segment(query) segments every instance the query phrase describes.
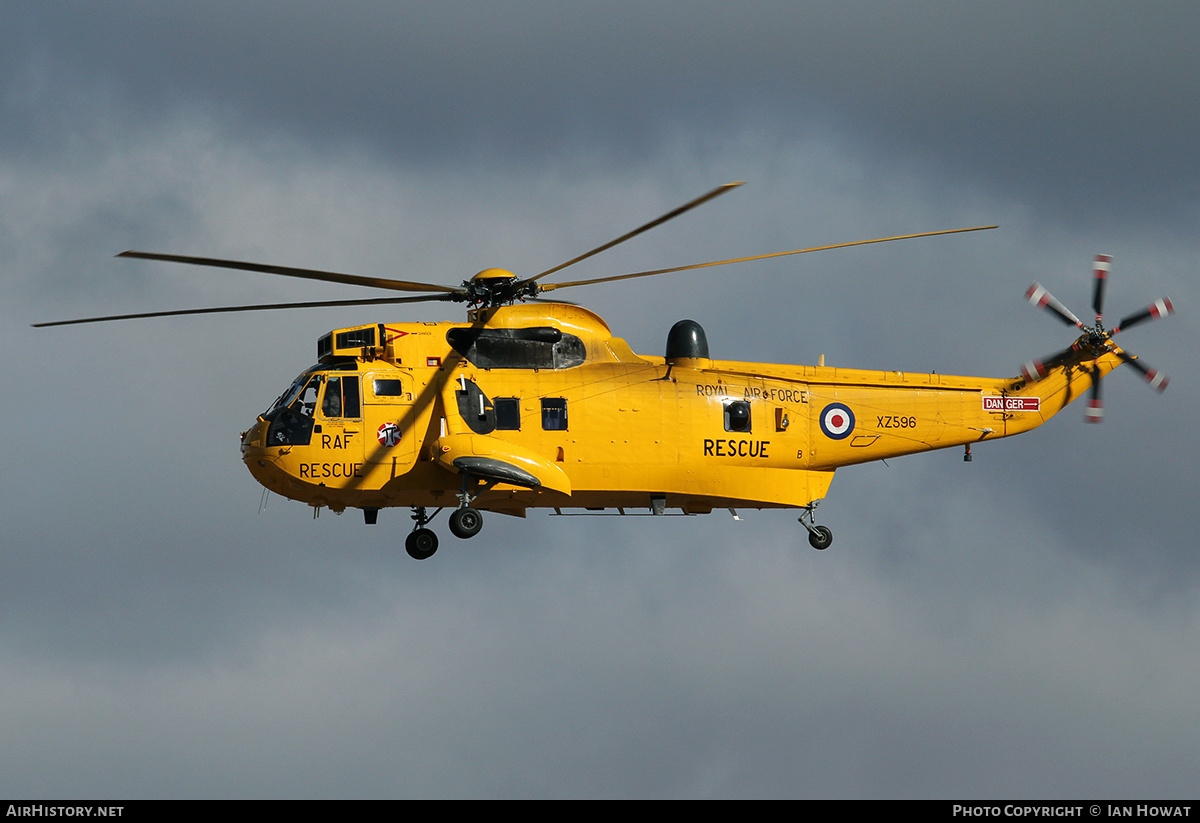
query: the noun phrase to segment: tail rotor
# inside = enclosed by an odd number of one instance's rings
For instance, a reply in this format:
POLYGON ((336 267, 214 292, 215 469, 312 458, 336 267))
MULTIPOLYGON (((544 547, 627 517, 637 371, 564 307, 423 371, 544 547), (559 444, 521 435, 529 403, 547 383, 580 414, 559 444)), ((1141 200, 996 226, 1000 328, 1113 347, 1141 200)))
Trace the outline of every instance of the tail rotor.
MULTIPOLYGON (((1045 360, 1030 360, 1021 365, 1021 373, 1026 382, 1034 382, 1043 378, 1054 368, 1080 353, 1091 356, 1093 361, 1108 352, 1115 352, 1121 360, 1136 369, 1155 391, 1163 392, 1169 381, 1168 377, 1145 364, 1137 357, 1111 344, 1111 338, 1118 333, 1145 322, 1174 314, 1174 307, 1169 298, 1164 297, 1121 319, 1118 325, 1111 329, 1105 329, 1102 318, 1108 277, 1112 259, 1111 255, 1096 255, 1093 268, 1092 307, 1095 313, 1095 325, 1087 326, 1043 286, 1035 281, 1026 292, 1025 297, 1033 305, 1047 310, 1067 325, 1074 326, 1083 332, 1071 347, 1045 360)), ((1098 423, 1103 421, 1103 406, 1100 387, 1101 377, 1098 366, 1080 363, 1080 367, 1086 369, 1093 379, 1084 420, 1091 423, 1098 423)))

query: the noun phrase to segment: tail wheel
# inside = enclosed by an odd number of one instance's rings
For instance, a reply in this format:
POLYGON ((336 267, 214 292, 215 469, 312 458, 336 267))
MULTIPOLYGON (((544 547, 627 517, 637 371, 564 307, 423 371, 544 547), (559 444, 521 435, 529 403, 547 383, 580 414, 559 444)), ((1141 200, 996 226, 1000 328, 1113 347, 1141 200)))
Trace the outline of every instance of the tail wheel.
POLYGON ((482 528, 483 522, 482 512, 468 506, 455 510, 450 516, 449 527, 453 535, 461 539, 468 539, 479 533, 482 528))
POLYGON ((436 533, 426 528, 418 528, 409 534, 405 541, 406 552, 414 559, 421 560, 427 559, 435 553, 438 547, 438 539, 436 533))

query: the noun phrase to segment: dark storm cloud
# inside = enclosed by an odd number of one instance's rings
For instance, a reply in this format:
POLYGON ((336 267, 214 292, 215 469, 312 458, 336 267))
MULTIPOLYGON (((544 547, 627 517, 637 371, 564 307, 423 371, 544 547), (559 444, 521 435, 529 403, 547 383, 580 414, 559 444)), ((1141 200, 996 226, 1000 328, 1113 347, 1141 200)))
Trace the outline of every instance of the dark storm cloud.
POLYGON ((366 141, 410 162, 455 162, 471 152, 525 166, 564 152, 644 160, 674 124, 718 141, 734 136, 752 118, 798 134, 840 128, 865 152, 899 154, 1012 188, 1014 195, 1084 218, 1129 213, 1123 202, 1134 198, 1146 220, 1163 218, 1161 208, 1195 207, 1200 192, 1191 152, 1200 138, 1200 113, 1187 102, 1200 97, 1200 81, 1191 47, 1200 27, 1187 4, 866 2, 845 4, 612 3, 586 6, 551 3, 349 4, 274 3, 185 5, 61 3, 51 20, 40 5, 25 7, 8 28, 7 72, 50 71, 51 83, 80 78, 134 105, 129 114, 196 105, 237 114, 244 123, 303 130, 317 139, 366 141))

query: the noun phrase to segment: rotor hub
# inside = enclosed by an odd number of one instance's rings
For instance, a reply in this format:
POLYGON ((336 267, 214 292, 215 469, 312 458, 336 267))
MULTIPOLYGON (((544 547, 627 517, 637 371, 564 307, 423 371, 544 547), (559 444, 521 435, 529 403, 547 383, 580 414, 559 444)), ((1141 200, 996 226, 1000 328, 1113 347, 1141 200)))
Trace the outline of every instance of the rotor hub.
POLYGON ((488 268, 479 272, 469 280, 462 282, 464 293, 462 300, 474 306, 495 307, 536 296, 538 289, 536 283, 521 280, 510 271, 497 268, 488 268))
POLYGON ((1110 345, 1111 333, 1105 330, 1098 320, 1094 327, 1084 327, 1084 334, 1082 339, 1090 349, 1091 354, 1097 357, 1111 349, 1110 345))

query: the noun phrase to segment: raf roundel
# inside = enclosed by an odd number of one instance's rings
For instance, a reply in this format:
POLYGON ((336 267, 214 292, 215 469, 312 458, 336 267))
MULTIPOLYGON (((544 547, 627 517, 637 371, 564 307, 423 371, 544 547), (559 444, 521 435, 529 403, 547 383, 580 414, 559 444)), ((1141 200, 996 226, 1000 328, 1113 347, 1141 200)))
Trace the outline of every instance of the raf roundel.
POLYGON ((401 428, 395 423, 385 423, 378 428, 377 437, 382 446, 388 447, 392 447, 398 444, 401 438, 401 428))
POLYGON ((841 403, 831 403, 822 410, 819 420, 822 432, 831 439, 838 440, 844 439, 853 431, 855 423, 855 416, 849 407, 841 403))

